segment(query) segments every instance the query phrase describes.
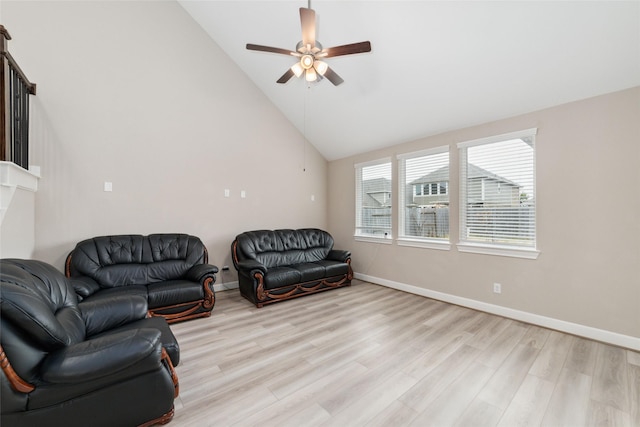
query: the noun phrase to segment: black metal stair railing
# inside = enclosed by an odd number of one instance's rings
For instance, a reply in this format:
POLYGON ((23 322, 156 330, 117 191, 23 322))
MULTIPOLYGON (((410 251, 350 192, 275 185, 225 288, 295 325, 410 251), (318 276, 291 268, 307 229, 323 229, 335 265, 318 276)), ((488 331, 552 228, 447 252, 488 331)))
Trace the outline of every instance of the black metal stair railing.
POLYGON ((28 170, 29 160, 29 96, 36 94, 36 85, 30 82, 7 50, 7 41, 12 39, 4 26, 0 25, 0 54, 2 62, 0 69, 0 122, 2 126, 2 132, 0 136, 0 160, 12 162, 28 170))

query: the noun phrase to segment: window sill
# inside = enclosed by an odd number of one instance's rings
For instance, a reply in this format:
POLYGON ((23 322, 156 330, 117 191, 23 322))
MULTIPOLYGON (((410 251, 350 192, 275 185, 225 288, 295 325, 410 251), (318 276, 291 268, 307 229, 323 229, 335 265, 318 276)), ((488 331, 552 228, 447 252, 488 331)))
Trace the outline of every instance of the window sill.
POLYGON ((402 237, 397 239, 398 246, 414 247, 421 248, 440 250, 444 250, 449 251, 451 246, 449 241, 434 240, 420 239, 415 239, 407 237, 402 237))
POLYGON ((540 253, 540 251, 530 248, 523 248, 511 246, 489 245, 485 244, 473 243, 466 242, 457 244, 458 251, 465 253, 472 253, 490 255, 521 258, 528 259, 537 259, 540 253))
POLYGON ((392 244, 393 241, 391 237, 376 237, 366 236, 354 235, 354 238, 356 241, 372 243, 385 244, 392 244))

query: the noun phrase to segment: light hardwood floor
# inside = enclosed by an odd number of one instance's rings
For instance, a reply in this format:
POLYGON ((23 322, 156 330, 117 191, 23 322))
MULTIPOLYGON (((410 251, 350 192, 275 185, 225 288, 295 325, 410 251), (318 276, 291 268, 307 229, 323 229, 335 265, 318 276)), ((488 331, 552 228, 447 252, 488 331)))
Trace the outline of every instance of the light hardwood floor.
POLYGON ((172 426, 539 426, 640 426, 640 353, 355 280, 352 286, 256 309, 235 290, 218 293, 212 317, 171 325, 181 347, 181 362, 177 369, 181 387, 172 426))

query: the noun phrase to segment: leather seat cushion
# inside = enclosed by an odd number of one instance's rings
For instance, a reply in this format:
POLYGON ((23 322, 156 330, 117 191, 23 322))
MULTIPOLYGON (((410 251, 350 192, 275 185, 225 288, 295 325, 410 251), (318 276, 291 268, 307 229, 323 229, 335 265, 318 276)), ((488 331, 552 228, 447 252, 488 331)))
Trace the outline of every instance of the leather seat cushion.
POLYGON ((264 285, 266 289, 272 289, 293 284, 300 283, 302 279, 302 275, 300 271, 292 267, 274 267, 269 270, 264 279, 264 285))
POLYGON ((323 279, 326 275, 326 268, 318 262, 319 263, 305 263, 291 266, 300 272, 301 276, 301 281, 306 282, 323 279))
POLYGON ((322 265, 325 269, 325 277, 329 277, 333 276, 344 275, 349 273, 349 265, 346 263, 330 260, 321 260, 316 263, 322 265))
POLYGON ((118 332, 128 330, 136 330, 142 328, 150 328, 160 330, 160 338, 162 345, 166 350, 174 366, 178 366, 180 359, 180 350, 178 342, 164 318, 160 317, 151 317, 138 320, 108 331, 108 333, 118 332))
POLYGON ((123 286, 112 288, 108 288, 102 289, 98 292, 84 299, 83 301, 93 301, 106 298, 109 298, 116 295, 136 295, 141 296, 147 299, 147 287, 143 285, 130 285, 128 286, 123 286))
POLYGON ((199 282, 195 282, 183 280, 167 280, 167 281, 152 283, 147 286, 148 300, 148 307, 151 309, 200 300, 204 299, 204 291, 202 286, 199 282))

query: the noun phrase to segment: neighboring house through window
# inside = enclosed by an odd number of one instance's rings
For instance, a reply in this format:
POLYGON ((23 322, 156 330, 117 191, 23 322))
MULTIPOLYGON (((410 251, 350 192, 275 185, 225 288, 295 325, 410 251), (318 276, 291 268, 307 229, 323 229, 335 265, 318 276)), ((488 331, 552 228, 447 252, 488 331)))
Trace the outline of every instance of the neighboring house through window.
POLYGON ((449 146, 444 146, 417 152, 398 155, 399 197, 399 228, 398 245, 425 247, 439 249, 449 249, 449 146))
POLYGON ((458 145, 460 157, 460 242, 458 246, 460 251, 475 252, 530 258, 536 258, 538 253, 536 248, 535 149, 536 128, 523 131, 460 143, 458 145))
POLYGON ((357 164, 355 165, 356 175, 356 218, 355 237, 364 239, 390 239, 392 230, 391 223, 392 195, 392 167, 390 159, 386 158, 377 161, 357 164))

